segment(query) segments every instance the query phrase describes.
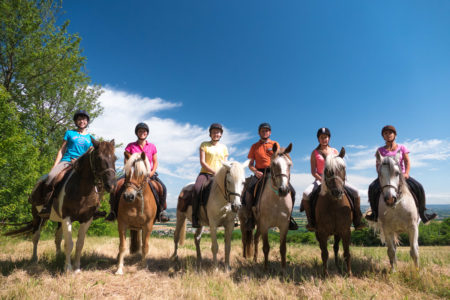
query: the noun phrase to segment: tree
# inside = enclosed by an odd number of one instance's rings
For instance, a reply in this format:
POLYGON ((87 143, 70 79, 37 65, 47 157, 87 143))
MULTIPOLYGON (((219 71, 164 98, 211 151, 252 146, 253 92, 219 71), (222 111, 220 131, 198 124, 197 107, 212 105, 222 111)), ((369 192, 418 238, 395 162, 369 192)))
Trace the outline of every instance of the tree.
POLYGON ((21 125, 19 117, 10 99, 9 95, 4 87, 0 84, 0 186, 0 221, 4 220, 13 221, 24 221, 30 218, 31 213, 30 206, 27 200, 36 179, 39 175, 37 168, 37 162, 39 158, 38 147, 34 144, 32 139, 21 125))
POLYGON ((61 25, 57 25, 57 16, 60 15, 61 1, 43 0, 1 0, 0 8, 0 81, 10 95, 7 101, 17 111, 20 122, 39 150, 41 156, 38 162, 38 170, 42 173, 47 172, 51 165, 62 140, 64 131, 73 125, 72 117, 75 109, 83 109, 89 112, 92 120, 101 113, 101 108, 97 100, 101 93, 100 86, 93 86, 85 70, 85 59, 80 48, 80 38, 75 34, 70 34, 67 29, 70 21, 66 21, 61 25))

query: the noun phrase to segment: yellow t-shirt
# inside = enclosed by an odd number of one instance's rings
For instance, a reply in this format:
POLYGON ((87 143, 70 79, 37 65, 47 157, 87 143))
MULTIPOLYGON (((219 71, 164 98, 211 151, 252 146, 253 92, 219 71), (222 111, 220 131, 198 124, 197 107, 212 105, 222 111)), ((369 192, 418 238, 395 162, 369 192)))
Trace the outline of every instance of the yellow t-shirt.
MULTIPOLYGON (((224 144, 218 143, 215 145, 211 145, 213 144, 209 141, 207 142, 203 142, 199 148, 205 152, 205 161, 210 167, 212 169, 216 172, 222 167, 222 161, 225 161, 225 159, 228 155, 228 151, 226 146, 224 144)), ((210 172, 202 167, 201 172, 206 173, 210 173, 210 172)))

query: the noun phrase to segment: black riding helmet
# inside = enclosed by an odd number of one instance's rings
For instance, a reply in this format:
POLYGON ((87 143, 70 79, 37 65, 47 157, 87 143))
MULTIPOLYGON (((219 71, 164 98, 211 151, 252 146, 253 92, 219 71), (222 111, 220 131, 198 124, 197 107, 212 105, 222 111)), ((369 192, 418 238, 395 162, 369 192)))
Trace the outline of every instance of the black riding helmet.
POLYGON ((268 123, 261 123, 258 128, 258 132, 259 134, 260 130, 264 128, 270 130, 271 132, 271 125, 268 123))
POLYGON ((222 134, 223 132, 223 128, 221 124, 219 123, 214 123, 210 125, 209 130, 209 132, 210 134, 213 129, 217 129, 221 131, 222 134))
POLYGON ((90 117, 88 113, 84 110, 80 110, 76 111, 73 117, 73 121, 76 122, 77 118, 80 116, 85 116, 87 118, 88 122, 90 121, 90 117))
POLYGON ((320 128, 317 133, 317 138, 321 137, 319 136, 323 134, 328 135, 328 137, 331 137, 331 134, 329 129, 324 127, 322 128, 320 128))
POLYGON ((146 133, 149 133, 149 128, 147 124, 143 122, 141 122, 137 124, 135 128, 135 134, 137 135, 138 130, 140 129, 144 129, 148 132, 146 133))

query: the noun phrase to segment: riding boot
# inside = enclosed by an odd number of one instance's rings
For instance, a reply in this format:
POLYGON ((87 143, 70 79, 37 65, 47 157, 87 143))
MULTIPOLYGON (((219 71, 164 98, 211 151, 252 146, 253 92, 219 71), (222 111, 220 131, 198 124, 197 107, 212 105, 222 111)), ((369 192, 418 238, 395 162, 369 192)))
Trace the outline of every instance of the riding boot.
POLYGON ((354 197, 353 208, 354 209, 353 214, 353 223, 355 230, 361 230, 366 227, 365 226, 361 221, 362 214, 360 208, 360 198, 361 197, 358 196, 354 197))
POLYGON ((310 201, 307 199, 302 199, 302 205, 305 211, 306 216, 307 218, 307 222, 306 229, 309 231, 315 232, 316 230, 314 223, 311 216, 311 212, 310 201))
POLYGON ((108 216, 104 219, 107 221, 113 222, 117 217, 117 216, 118 204, 115 196, 113 192, 112 194, 111 192, 109 201, 110 207, 110 212, 108 216))
POLYGON ((380 198, 381 192, 381 187, 380 187, 378 179, 377 179, 371 183, 368 190, 368 198, 371 209, 365 216, 365 219, 372 222, 377 222, 378 212, 378 199, 380 198))
POLYGON ((170 221, 170 220, 169 216, 165 210, 162 210, 159 216, 160 222, 165 223, 169 221, 170 221))
POLYGON ((430 214, 426 213, 426 208, 425 203, 426 201, 425 196, 425 192, 422 185, 412 177, 409 177, 406 181, 410 190, 411 191, 416 202, 417 208, 418 206, 419 215, 423 223, 425 224, 437 217, 437 214, 433 213, 430 214))
POLYGON ((192 204, 192 227, 195 228, 199 228, 201 227, 199 223, 199 217, 198 217, 200 202, 197 195, 194 195, 193 201, 192 204))

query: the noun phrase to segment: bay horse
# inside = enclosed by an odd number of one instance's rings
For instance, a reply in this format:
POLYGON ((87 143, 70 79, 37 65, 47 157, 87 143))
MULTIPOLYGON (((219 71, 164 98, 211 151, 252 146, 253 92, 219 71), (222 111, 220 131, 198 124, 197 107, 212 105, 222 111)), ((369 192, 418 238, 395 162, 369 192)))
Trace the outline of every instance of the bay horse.
MULTIPOLYGON (((37 262, 37 248, 42 227, 49 220, 57 222, 63 225, 58 227, 55 236, 56 251, 60 252, 61 248, 61 244, 63 233, 65 244, 65 272, 72 271, 71 257, 71 253, 73 249, 72 232, 72 222, 77 221, 80 223, 76 245, 75 258, 74 264, 75 272, 80 272, 80 259, 86 233, 93 219, 93 215, 100 204, 100 200, 104 190, 109 192, 114 188, 116 181, 116 174, 115 165, 116 157, 114 153, 114 140, 109 142, 105 141, 98 142, 92 138, 93 147, 77 159, 72 170, 70 170, 62 183, 62 187, 56 195, 53 201, 51 211, 49 218, 41 218, 37 213, 42 209, 42 205, 37 205, 32 202, 32 210, 33 220, 27 223, 25 227, 8 233, 5 235, 15 235, 29 233, 33 233, 33 251, 32 260, 37 262)), ((46 177, 42 177, 37 183, 33 191, 39 190, 38 186, 44 182, 46 177)), ((34 199, 32 195, 29 199, 34 199)))
POLYGON ((128 227, 131 231, 130 252, 138 248, 141 241, 137 236, 139 230, 142 230, 142 261, 144 264, 149 248, 149 240, 156 217, 157 209, 155 198, 150 188, 147 180, 151 170, 150 164, 145 152, 130 154, 126 153, 127 161, 124 168, 125 172, 125 180, 124 184, 125 188, 119 200, 117 220, 118 220, 118 229, 120 241, 118 259, 118 268, 115 274, 119 275, 123 275, 123 265, 126 243, 126 233, 128 227))
POLYGON ((260 199, 254 208, 254 212, 256 225, 256 231, 252 240, 253 231, 246 230, 242 231, 244 254, 250 249, 249 243, 254 243, 254 262, 257 262, 259 237, 262 236, 264 257, 264 267, 268 268, 268 257, 270 249, 268 234, 270 228, 276 227, 279 229, 280 241, 281 266, 284 270, 286 266, 286 240, 289 224, 289 220, 293 209, 293 205, 289 186, 290 176, 290 169, 293 164, 289 154, 292 149, 292 142, 286 148, 278 147, 278 144, 274 144, 273 149, 270 166, 270 176, 264 184, 260 199))
MULTIPOLYGON (((195 234, 195 241, 197 257, 197 266, 201 266, 201 259, 200 242, 203 229, 203 226, 209 226, 212 244, 211 248, 213 256, 213 262, 216 269, 218 264, 217 259, 218 246, 217 239, 217 228, 224 225, 225 231, 225 269, 230 270, 230 261, 231 239, 236 214, 241 205, 241 195, 243 190, 245 178, 244 168, 248 166, 249 160, 248 160, 242 164, 238 162, 223 162, 223 166, 218 170, 213 178, 213 182, 206 206, 201 206, 199 213, 199 222, 201 227, 196 229, 195 234)), ((192 195, 193 184, 189 184, 183 188, 178 199, 176 228, 174 235, 174 252, 171 259, 178 260, 178 244, 183 245, 186 233, 186 219, 192 220, 192 205, 188 206, 187 210, 184 210, 181 204, 181 200, 188 194, 192 195)))
POLYGON ((348 275, 352 276, 351 267, 350 242, 351 242, 351 227, 353 216, 352 208, 349 200, 344 190, 346 175, 346 167, 344 159, 345 154, 345 150, 342 146, 340 153, 336 155, 331 154, 326 157, 324 173, 322 180, 321 189, 315 207, 315 214, 316 230, 315 234, 320 246, 323 265, 323 275, 327 277, 328 273, 327 263, 328 257, 327 244, 329 235, 334 235, 334 245, 335 263, 338 267, 338 262, 339 242, 342 240, 347 271, 348 275))
POLYGON ((378 222, 369 222, 369 224, 379 230, 381 234, 380 239, 386 244, 391 267, 391 272, 395 272, 396 262, 396 250, 399 243, 398 239, 399 233, 407 233, 409 237, 410 247, 410 255, 414 262, 416 268, 419 268, 419 253, 418 238, 419 234, 418 225, 420 220, 414 198, 408 188, 399 163, 399 151, 397 156, 393 157, 388 156, 384 157, 377 151, 376 156, 377 162, 379 162, 377 172, 382 192, 378 200, 379 204, 378 208, 379 212, 378 222))

